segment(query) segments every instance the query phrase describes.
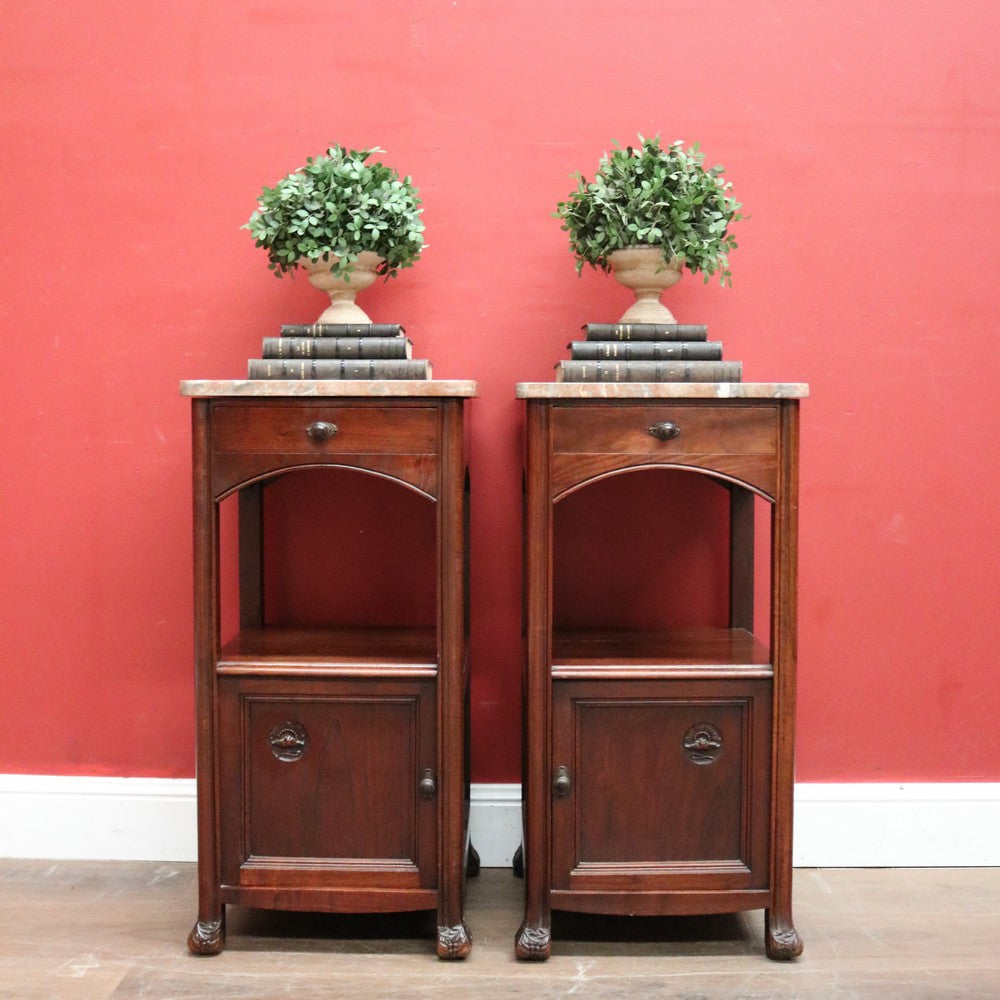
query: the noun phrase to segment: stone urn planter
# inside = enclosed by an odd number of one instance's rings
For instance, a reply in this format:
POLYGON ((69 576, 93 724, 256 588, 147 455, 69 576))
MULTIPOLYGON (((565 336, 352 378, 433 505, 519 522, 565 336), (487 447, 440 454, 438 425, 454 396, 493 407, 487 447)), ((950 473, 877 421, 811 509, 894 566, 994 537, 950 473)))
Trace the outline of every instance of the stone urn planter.
POLYGON ((674 316, 660 300, 662 293, 682 279, 681 264, 675 260, 666 263, 661 248, 650 246, 637 246, 613 251, 608 258, 612 274, 617 281, 634 292, 636 300, 620 318, 621 323, 676 323, 674 316))
POLYGON ((371 323, 370 317, 356 304, 355 297, 374 283, 377 276, 376 270, 383 261, 381 257, 371 251, 362 251, 357 256, 352 270, 349 275, 342 277, 335 275, 331 270, 340 258, 328 254, 318 260, 300 258, 299 265, 307 274, 311 285, 329 294, 330 303, 317 319, 317 323, 371 323))

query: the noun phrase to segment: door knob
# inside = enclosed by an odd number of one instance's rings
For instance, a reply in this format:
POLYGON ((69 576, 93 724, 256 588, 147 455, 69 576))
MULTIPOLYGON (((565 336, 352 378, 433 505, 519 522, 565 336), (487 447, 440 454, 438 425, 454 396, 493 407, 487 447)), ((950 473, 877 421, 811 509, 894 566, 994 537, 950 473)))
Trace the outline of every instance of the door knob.
POLYGON ((572 787, 572 782, 567 765, 560 765, 557 770, 555 778, 553 782, 553 792, 556 798, 560 798, 565 797, 570 791, 572 787))
POLYGON ((419 783, 419 788, 421 796, 427 800, 433 799, 436 794, 436 779, 433 769, 426 768, 419 783))

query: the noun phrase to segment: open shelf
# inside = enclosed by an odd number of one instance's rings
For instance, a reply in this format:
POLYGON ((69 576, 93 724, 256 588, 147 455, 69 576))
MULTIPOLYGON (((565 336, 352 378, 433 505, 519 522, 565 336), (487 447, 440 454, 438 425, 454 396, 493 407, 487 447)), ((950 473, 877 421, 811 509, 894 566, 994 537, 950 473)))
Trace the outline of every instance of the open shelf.
POLYGON ((768 647, 747 630, 716 627, 687 627, 679 628, 645 630, 557 630, 553 636, 553 678, 582 677, 641 672, 656 675, 707 671, 758 677, 771 676, 772 668, 768 647))
POLYGON ((251 673, 256 671, 317 674, 342 673, 355 676, 366 673, 418 676, 433 676, 437 670, 436 636, 434 627, 338 627, 304 628, 286 627, 244 628, 223 647, 218 664, 218 673, 251 673))

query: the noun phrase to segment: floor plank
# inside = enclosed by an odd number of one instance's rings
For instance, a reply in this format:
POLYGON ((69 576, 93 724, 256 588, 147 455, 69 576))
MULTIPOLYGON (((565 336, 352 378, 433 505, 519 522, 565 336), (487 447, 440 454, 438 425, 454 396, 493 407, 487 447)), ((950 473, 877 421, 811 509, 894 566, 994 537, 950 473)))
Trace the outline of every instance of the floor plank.
POLYGON ((5 1000, 253 1000, 294 1000, 450 997, 455 1000, 495 997, 680 998, 687 1000, 894 1000, 1000 1000, 1000 869, 797 870, 795 885, 796 924, 806 943, 803 958, 788 964, 770 963, 762 953, 762 913, 693 918, 600 918, 555 914, 552 958, 544 964, 520 963, 513 957, 513 939, 520 919, 522 884, 505 871, 488 869, 468 885, 467 920, 475 945, 465 962, 445 963, 435 959, 433 914, 367 917, 278 913, 230 908, 227 950, 211 958, 190 956, 185 944, 196 906, 196 867, 184 864, 0 861, 0 996, 5 1000))

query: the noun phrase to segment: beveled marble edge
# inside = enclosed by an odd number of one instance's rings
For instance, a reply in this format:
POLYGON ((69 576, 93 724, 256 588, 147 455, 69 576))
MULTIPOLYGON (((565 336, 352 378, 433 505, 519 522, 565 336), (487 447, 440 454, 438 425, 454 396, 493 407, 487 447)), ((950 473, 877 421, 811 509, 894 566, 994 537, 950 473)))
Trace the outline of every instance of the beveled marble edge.
POLYGON ((229 396, 248 397, 423 397, 475 397, 478 393, 477 382, 469 380, 273 380, 183 380, 180 384, 180 395, 192 397, 222 397, 229 396))
POLYGON ((643 382, 621 383, 543 382, 523 382, 516 385, 516 397, 527 399, 627 398, 709 398, 728 399, 771 398, 806 398, 809 394, 809 385, 804 383, 747 383, 643 382))

